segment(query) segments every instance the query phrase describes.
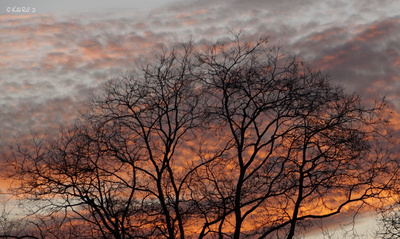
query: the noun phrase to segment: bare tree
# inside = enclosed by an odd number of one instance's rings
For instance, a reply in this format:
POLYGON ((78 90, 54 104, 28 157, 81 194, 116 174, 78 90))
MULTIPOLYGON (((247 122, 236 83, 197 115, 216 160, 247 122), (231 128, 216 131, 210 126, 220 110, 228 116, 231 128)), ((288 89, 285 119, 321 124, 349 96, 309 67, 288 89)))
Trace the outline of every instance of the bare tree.
MULTIPOLYGON (((121 165, 107 150, 103 150, 100 137, 93 141, 89 136, 95 133, 99 136, 103 132, 89 132, 89 128, 85 127, 79 128, 75 127, 71 130, 64 131, 59 140, 47 144, 35 141, 33 152, 26 152, 19 148, 19 163, 16 177, 21 183, 20 187, 16 189, 18 193, 30 196, 29 207, 33 215, 40 214, 46 212, 47 217, 51 220, 50 226, 54 226, 58 218, 62 224, 87 223, 95 227, 87 231, 89 235, 80 234, 83 238, 88 237, 94 229, 98 232, 94 234, 106 237, 124 238, 125 234, 129 234, 125 226, 125 221, 135 204, 130 196, 134 190, 131 185, 130 174, 133 169, 121 165)), ((41 233, 45 231, 50 231, 45 222, 35 224, 41 233)))
POLYGON ((378 222, 380 227, 376 233, 376 238, 388 239, 393 238, 399 238, 400 236, 400 212, 398 211, 397 204, 394 204, 391 208, 387 208, 381 212, 381 217, 378 222))
POLYGON ((325 76, 292 57, 283 55, 279 48, 268 48, 266 37, 253 44, 241 42, 241 36, 230 41, 220 42, 197 51, 191 42, 169 50, 164 48, 151 59, 126 76, 108 82, 91 98, 90 109, 72 129, 62 131, 60 138, 51 142, 34 141, 34 147, 26 149, 21 146, 15 149, 12 164, 15 168, 16 192, 35 203, 34 215, 47 215, 57 223, 37 224, 38 231, 48 227, 65 228, 73 238, 77 230, 86 231, 79 237, 128 238, 253 238, 282 237, 293 238, 299 225, 312 223, 312 219, 319 219, 336 215, 352 206, 360 206, 375 198, 380 198, 391 182, 390 168, 392 164, 391 158, 374 153, 374 143, 383 135, 380 128, 388 122, 382 116, 386 108, 385 102, 379 102, 370 108, 363 107, 358 96, 345 93, 340 86, 331 85, 325 76))
MULTIPOLYGON (((375 233, 375 237, 384 239, 395 238, 400 238, 400 210, 399 212, 400 198, 399 199, 400 192, 396 186, 393 191, 391 191, 390 197, 391 201, 387 204, 382 206, 383 207, 378 208, 378 216, 377 221, 378 227, 375 233)), ((396 178, 396 183, 398 186, 398 178, 396 178)))
POLYGON ((307 220, 327 217, 340 213, 346 206, 363 204, 372 198, 381 197, 381 192, 386 189, 391 178, 387 175, 393 162, 387 157, 375 157, 373 150, 374 141, 381 136, 378 127, 387 122, 381 116, 386 106, 384 102, 378 103, 371 108, 362 107, 358 96, 346 94, 341 87, 329 84, 326 76, 305 66, 301 61, 282 55, 278 49, 265 47, 266 39, 262 39, 255 45, 240 42, 240 38, 236 37, 233 41, 223 44, 216 44, 198 55, 204 70, 203 80, 207 86, 207 93, 212 100, 208 108, 216 123, 223 128, 228 142, 233 144, 229 158, 224 159, 225 166, 208 167, 207 175, 200 179, 206 183, 203 187, 212 192, 218 192, 218 196, 208 200, 220 199, 219 205, 223 205, 223 215, 217 214, 203 229, 213 223, 220 223, 216 232, 220 238, 227 236, 238 238, 246 235, 264 238, 275 233, 293 239, 298 224, 307 220), (220 171, 229 172, 230 176, 222 175, 220 171), (278 231, 287 228, 287 234, 278 231))
POLYGON ((0 216, 0 238, 29 238, 31 236, 25 235, 27 226, 26 222, 23 218, 17 217, 16 213, 12 211, 18 206, 12 204, 12 196, 5 194, 0 195, 1 199, 0 203, 1 207, 0 216))
POLYGON ((191 204, 185 190, 190 175, 205 162, 192 160, 185 149, 190 143, 196 141, 196 129, 202 127, 203 103, 201 90, 192 71, 196 65, 192 56, 193 46, 189 43, 172 51, 163 50, 156 54, 156 62, 144 63, 138 70, 121 79, 111 80, 103 86, 103 91, 98 95, 93 97, 90 105, 91 111, 84 116, 82 125, 62 134, 64 136, 43 149, 41 143, 35 144, 34 150, 29 153, 19 149, 17 176, 22 183, 17 192, 33 196, 33 200, 48 200, 46 205, 38 209, 65 210, 66 214, 73 213, 91 225, 95 225, 95 236, 121 238, 142 237, 185 238, 185 220, 191 216, 191 204), (62 197, 54 201, 48 198, 62 197))
MULTIPOLYGON (((124 163, 131 164, 135 171, 135 189, 145 205, 149 204, 151 206, 142 209, 154 228, 150 229, 155 235, 167 238, 185 237, 185 220, 191 213, 191 207, 189 199, 186 195, 186 185, 190 174, 204 163, 191 158, 185 148, 196 140, 197 130, 202 127, 203 115, 203 96, 194 71, 197 66, 192 54, 193 48, 192 43, 182 44, 182 48, 170 51, 162 50, 156 57, 155 62, 142 63, 140 74, 132 74, 124 79, 110 82, 106 87, 102 96, 94 101, 94 112, 88 117, 92 124, 101 124, 101 128, 111 126, 110 132, 114 132, 113 128, 117 126, 124 135, 112 135, 112 141, 118 141, 125 140, 124 145, 130 145, 128 155, 134 155, 131 160, 119 159, 124 163)), ((120 147, 113 147, 114 152, 119 155, 120 147)))

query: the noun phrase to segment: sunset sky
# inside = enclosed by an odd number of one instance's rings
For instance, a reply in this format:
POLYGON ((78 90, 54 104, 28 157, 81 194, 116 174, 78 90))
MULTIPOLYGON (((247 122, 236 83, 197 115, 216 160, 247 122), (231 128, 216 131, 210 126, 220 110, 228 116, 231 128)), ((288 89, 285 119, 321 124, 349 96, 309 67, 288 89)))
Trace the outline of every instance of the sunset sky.
POLYGON ((314 68, 330 75, 332 82, 341 84, 350 91, 357 91, 366 101, 385 96, 394 107, 394 125, 398 128, 400 105, 400 0, 346 0, 328 1, 306 0, 247 0, 200 0, 196 1, 126 0, 103 1, 95 0, 52 1, 40 0, 1 0, 0 8, 0 145, 6 145, 33 134, 53 134, 60 124, 71 124, 79 113, 81 103, 94 88, 109 78, 114 78, 131 69, 135 61, 148 54, 161 43, 169 45, 191 39, 195 42, 215 41, 243 28, 246 40, 257 39, 261 36, 269 36, 271 45, 280 44, 283 50, 303 59, 314 68))

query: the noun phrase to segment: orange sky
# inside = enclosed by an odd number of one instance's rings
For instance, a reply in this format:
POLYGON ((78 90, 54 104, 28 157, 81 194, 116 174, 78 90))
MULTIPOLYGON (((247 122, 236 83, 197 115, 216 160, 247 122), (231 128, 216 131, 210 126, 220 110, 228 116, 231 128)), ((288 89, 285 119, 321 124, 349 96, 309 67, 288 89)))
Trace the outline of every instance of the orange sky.
POLYGON ((396 130, 400 129, 400 50, 400 1, 349 0, 345 1, 301 1, 279 0, 267 1, 258 0, 242 1, 236 0, 206 1, 148 1, 144 7, 142 1, 96 1, 96 8, 91 0, 82 5, 82 1, 72 1, 68 6, 60 1, 47 5, 42 1, 27 1, 17 0, 0 2, 0 146, 15 142, 16 138, 29 138, 32 133, 51 135, 61 124, 73 122, 79 111, 81 103, 91 90, 106 80, 131 69, 133 63, 156 48, 162 43, 169 45, 191 39, 200 44, 218 39, 240 29, 245 28, 245 38, 250 40, 265 35, 269 35, 271 44, 283 45, 283 51, 295 54, 314 67, 330 75, 333 83, 340 83, 350 91, 356 91, 367 101, 385 95, 394 107, 393 120, 396 130), (35 13, 15 13, 7 11, 14 6, 37 8, 35 13))

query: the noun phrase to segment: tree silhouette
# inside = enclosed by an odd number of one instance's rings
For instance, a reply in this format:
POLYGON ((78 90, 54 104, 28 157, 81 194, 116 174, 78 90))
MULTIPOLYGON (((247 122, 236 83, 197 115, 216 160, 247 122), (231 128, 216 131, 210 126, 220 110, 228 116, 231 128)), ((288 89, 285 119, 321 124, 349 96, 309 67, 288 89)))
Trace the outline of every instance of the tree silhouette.
MULTIPOLYGON (((35 203, 34 215, 50 215, 56 223, 46 225, 68 229, 72 238, 77 235, 73 232, 80 231, 80 237, 127 238, 256 238, 279 237, 293 238, 299 225, 311 223, 313 219, 325 218, 364 204, 375 198, 380 198, 391 182, 392 161, 387 155, 381 156, 374 151, 376 142, 383 136, 381 128, 387 123, 385 117, 386 103, 379 102, 369 108, 362 106, 358 95, 345 93, 342 87, 330 84, 328 78, 293 57, 287 56, 275 47, 270 48, 265 37, 254 43, 242 43, 240 35, 231 40, 196 48, 191 41, 169 50, 164 48, 147 62, 141 62, 135 71, 121 78, 108 81, 91 99, 89 110, 74 127, 61 132, 60 138, 50 142, 34 141, 34 147, 17 147, 11 160, 15 170, 14 177, 19 184, 14 191, 35 203)), ((45 224, 36 222, 37 230, 45 230, 45 224)))

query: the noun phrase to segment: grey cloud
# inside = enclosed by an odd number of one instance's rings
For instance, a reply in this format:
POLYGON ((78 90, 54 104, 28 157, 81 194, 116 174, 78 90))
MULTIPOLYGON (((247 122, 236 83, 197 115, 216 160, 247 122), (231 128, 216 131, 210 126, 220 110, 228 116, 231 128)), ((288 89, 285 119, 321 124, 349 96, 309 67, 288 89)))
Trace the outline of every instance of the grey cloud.
MULTIPOLYGON (((0 98, 4 102, 17 108, 8 108, 0 105, 0 109, 7 112, 6 121, 24 114, 19 109, 25 107, 20 103, 11 102, 19 96, 4 89, 8 88, 20 94, 25 94, 25 99, 39 98, 32 107, 46 107, 46 102, 54 107, 56 113, 66 102, 75 105, 94 87, 114 75, 132 68, 134 61, 152 51, 160 43, 171 44, 192 39, 200 44, 230 35, 229 30, 245 29, 245 39, 250 40, 265 35, 270 35, 271 44, 282 44, 285 51, 292 52, 305 59, 314 66, 331 75, 333 79, 348 85, 362 92, 367 92, 369 86, 383 78, 390 85, 399 73, 398 67, 392 63, 399 61, 398 26, 398 18, 387 19, 385 12, 392 16, 394 10, 386 10, 392 6, 398 6, 397 2, 388 0, 381 4, 367 1, 373 5, 363 4, 357 1, 336 1, 332 2, 305 0, 299 1, 281 0, 217 1, 205 0, 173 3, 165 8, 160 8, 148 14, 134 15, 130 10, 84 15, 75 15, 59 17, 41 15, 30 17, 27 21, 21 17, 10 19, 0 17, 0 42, 8 47, 1 49, 0 68, 3 87, 0 98), (31 89, 22 89, 28 85, 31 89), (70 99, 65 101, 55 99, 70 99)), ((33 125, 46 121, 41 118, 33 117, 34 122, 27 122, 33 125)), ((53 124, 60 119, 55 116, 45 124, 53 124)), ((67 108, 71 116, 77 115, 73 108, 67 108)), ((377 83, 377 90, 388 90, 377 83)), ((36 110, 42 114, 48 114, 46 110, 36 110)), ((393 88, 389 93, 393 95, 397 89, 393 88)))
POLYGON ((31 136, 31 133, 53 136, 56 135, 61 124, 69 124, 73 122, 77 115, 77 102, 75 102, 68 97, 64 98, 56 98, 43 102, 38 102, 33 98, 28 97, 22 100, 20 99, 18 104, 13 105, 3 106, 0 115, 0 131, 2 132, 0 140, 0 145, 8 144, 9 142, 13 142, 14 138, 22 139, 31 136))
POLYGON ((400 45, 397 40, 400 36, 400 17, 390 18, 355 27, 360 31, 355 33, 344 27, 336 27, 312 34, 293 45, 300 55, 304 55, 314 65, 321 68, 325 72, 331 75, 333 79, 339 81, 360 93, 369 96, 384 94, 393 95, 398 94, 398 89, 390 86, 396 85, 395 81, 399 79, 400 71, 398 64, 400 57, 400 45))

